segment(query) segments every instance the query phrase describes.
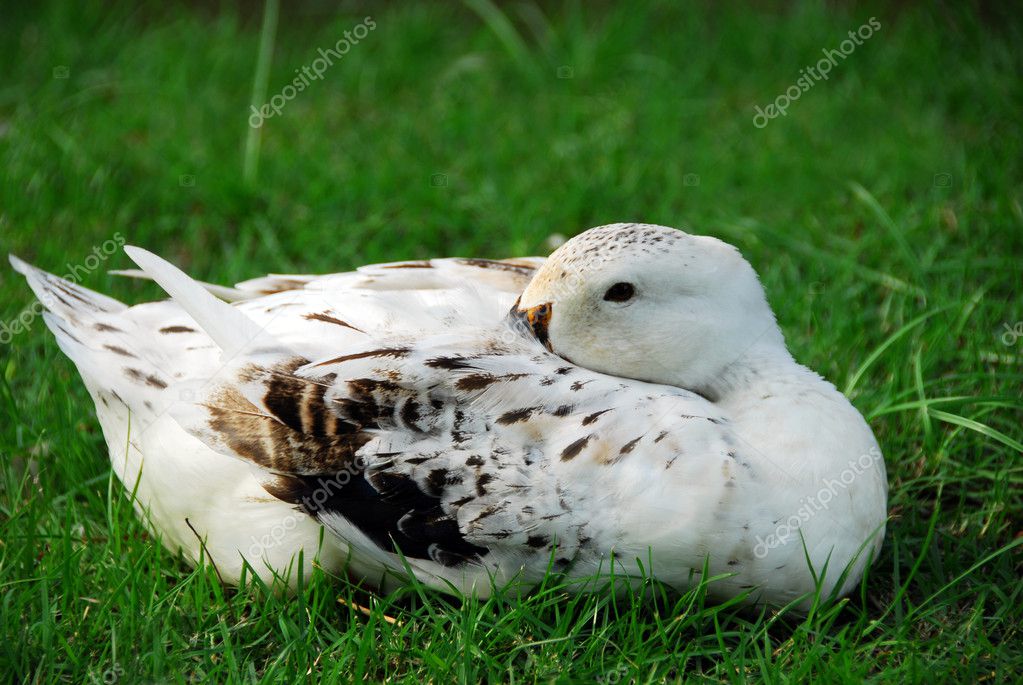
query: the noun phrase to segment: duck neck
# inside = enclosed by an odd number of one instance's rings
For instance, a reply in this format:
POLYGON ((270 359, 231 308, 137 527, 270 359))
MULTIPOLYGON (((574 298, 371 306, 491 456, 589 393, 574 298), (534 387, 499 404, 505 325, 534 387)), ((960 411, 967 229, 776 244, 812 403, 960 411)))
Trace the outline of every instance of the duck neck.
POLYGON ((737 359, 729 365, 701 390, 709 399, 727 409, 749 409, 751 400, 763 399, 768 396, 784 399, 786 395, 794 396, 805 389, 807 385, 819 383, 821 378, 796 362, 788 351, 779 335, 777 340, 774 336, 756 341, 737 359))

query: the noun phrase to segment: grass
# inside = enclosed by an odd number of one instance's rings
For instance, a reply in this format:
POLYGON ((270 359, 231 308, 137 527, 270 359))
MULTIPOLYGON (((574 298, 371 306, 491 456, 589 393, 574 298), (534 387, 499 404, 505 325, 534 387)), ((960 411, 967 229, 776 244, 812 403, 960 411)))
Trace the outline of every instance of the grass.
MULTIPOLYGON (((355 4, 282 6, 266 76, 271 97, 368 14, 377 27, 263 126, 254 144, 247 123, 261 42, 262 8, 247 3, 138 8, 81 2, 6 6, 0 29, 0 248, 63 274, 116 235, 164 254, 200 279, 229 283, 269 271, 336 272, 368 262, 441 255, 498 256, 543 253, 546 238, 621 219, 663 223, 721 237, 739 246, 758 270, 795 356, 836 383, 868 418, 888 458, 891 519, 884 549, 861 592, 806 616, 707 604, 699 591, 680 596, 648 583, 636 597, 567 596, 555 581, 527 597, 454 600, 412 586, 383 598, 364 594, 340 579, 318 576, 296 596, 284 598, 255 585, 224 591, 211 570, 192 571, 148 536, 111 475, 90 400, 39 319, 0 348, 0 674, 9 682, 292 682, 307 680, 644 682, 690 678, 723 681, 1008 682, 1023 677, 1021 397, 1023 348, 1020 267, 1023 251, 1022 24, 1006 10, 946 4, 866 9, 833 2, 747 9, 714 3, 613 6, 505 4, 468 0, 463 5, 355 4), (762 130, 753 126, 754 106, 765 106, 872 15, 882 28, 762 130)), ((130 263, 119 251, 83 277, 84 284, 133 303, 161 296, 157 288, 105 275, 130 263)), ((13 271, 0 269, 0 321, 11 323, 33 300, 13 271)))

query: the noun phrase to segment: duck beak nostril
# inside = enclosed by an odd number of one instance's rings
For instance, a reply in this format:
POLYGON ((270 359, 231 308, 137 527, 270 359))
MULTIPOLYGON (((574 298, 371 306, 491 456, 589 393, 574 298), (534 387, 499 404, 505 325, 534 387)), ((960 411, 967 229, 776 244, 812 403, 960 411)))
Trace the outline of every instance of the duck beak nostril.
POLYGON ((553 351, 549 338, 548 331, 549 323, 551 318, 553 307, 552 303, 546 303, 521 310, 517 305, 513 308, 513 314, 527 325, 539 342, 550 351, 553 351))

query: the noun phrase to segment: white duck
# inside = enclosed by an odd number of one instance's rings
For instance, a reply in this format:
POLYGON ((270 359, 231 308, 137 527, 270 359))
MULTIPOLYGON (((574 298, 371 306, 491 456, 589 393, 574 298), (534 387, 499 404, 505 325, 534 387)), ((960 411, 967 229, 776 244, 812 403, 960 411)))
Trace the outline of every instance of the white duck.
POLYGON ((378 265, 329 276, 267 276, 227 289, 198 283, 156 256, 135 247, 125 250, 174 299, 130 307, 11 259, 49 310, 45 317, 61 348, 76 364, 96 404, 114 470, 153 530, 194 564, 205 553, 227 582, 238 582, 245 561, 265 580, 309 576, 315 558, 324 568, 383 585, 410 571, 432 587, 487 594, 496 582, 536 583, 551 568, 572 577, 651 575, 682 590, 711 574, 710 593, 778 604, 848 592, 859 580, 885 535, 887 483, 882 455, 865 420, 833 386, 792 359, 752 266, 728 243, 659 226, 618 223, 591 229, 567 242, 546 260, 443 259, 378 265))

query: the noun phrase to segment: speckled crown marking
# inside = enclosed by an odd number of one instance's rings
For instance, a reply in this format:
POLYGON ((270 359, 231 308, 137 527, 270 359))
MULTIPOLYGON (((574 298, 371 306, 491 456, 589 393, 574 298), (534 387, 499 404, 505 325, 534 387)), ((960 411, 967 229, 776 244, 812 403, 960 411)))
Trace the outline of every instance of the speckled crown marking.
POLYGON ((561 263, 567 265, 620 255, 620 253, 631 252, 643 254, 670 253, 676 243, 691 240, 691 236, 679 230, 659 225, 628 223, 615 223, 589 229, 569 240, 551 255, 561 263))
POLYGON ((562 294, 579 289, 585 281, 584 274, 597 270, 609 261, 633 258, 643 255, 671 254, 679 244, 693 240, 692 236, 679 230, 659 225, 630 223, 615 223, 589 229, 572 238, 554 252, 536 274, 523 296, 523 302, 530 301, 530 295, 539 293, 562 294))

